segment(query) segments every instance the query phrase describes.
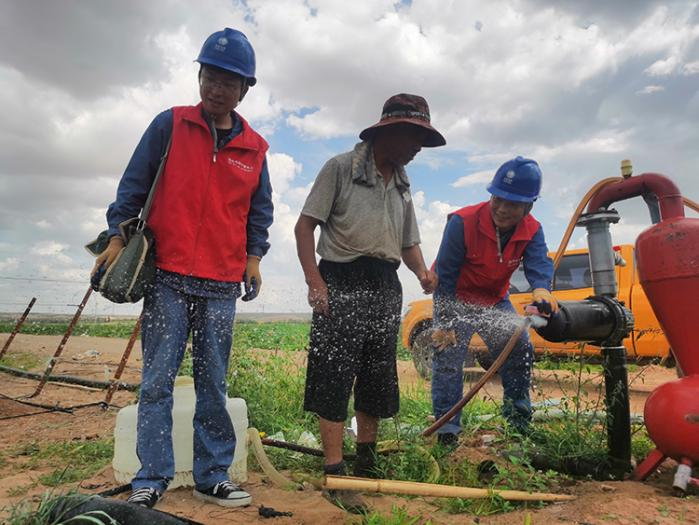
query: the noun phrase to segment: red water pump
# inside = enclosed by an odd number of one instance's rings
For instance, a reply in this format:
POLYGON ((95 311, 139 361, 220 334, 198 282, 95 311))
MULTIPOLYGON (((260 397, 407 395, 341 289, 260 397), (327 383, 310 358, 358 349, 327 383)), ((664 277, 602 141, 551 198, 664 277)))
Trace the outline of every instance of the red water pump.
POLYGON ((647 202, 657 200, 660 210, 660 221, 641 233, 636 242, 637 265, 641 284, 670 344, 678 366, 686 376, 662 385, 655 390, 646 401, 644 413, 645 425, 657 448, 634 470, 634 479, 642 480, 648 477, 666 457, 670 457, 680 463, 673 485, 684 492, 691 479, 691 468, 699 463, 699 334, 696 317, 699 310, 699 219, 685 218, 683 199, 676 185, 664 176, 657 174, 642 174, 605 187, 590 201, 589 210, 605 208, 613 202, 641 195, 647 202))

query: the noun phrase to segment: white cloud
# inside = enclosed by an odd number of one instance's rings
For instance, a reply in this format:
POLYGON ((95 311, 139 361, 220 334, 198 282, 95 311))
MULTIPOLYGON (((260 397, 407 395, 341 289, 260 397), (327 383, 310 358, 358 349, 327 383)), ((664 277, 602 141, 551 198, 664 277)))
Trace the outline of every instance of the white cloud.
POLYGON ((14 257, 10 257, 0 261, 0 271, 5 272, 9 271, 13 271, 19 268, 20 262, 18 258, 14 257))
POLYGON ((456 188, 472 186, 483 186, 489 182, 492 178, 494 174, 494 170, 488 170, 484 171, 480 171, 472 173, 463 177, 461 177, 451 184, 451 186, 456 188))
POLYGON ((682 66, 682 73, 687 76, 692 75, 699 74, 699 61, 692 61, 694 62, 687 63, 682 66))
POLYGON ((663 60, 659 60, 655 62, 644 71, 644 72, 650 76, 665 76, 669 75, 674 72, 677 67, 679 63, 679 58, 675 56, 672 56, 668 58, 663 60))
MULTIPOLYGON (((497 166, 517 153, 538 159, 545 173, 544 191, 536 212, 545 218, 549 242, 553 241, 582 195, 598 179, 618 173, 619 159, 631 158, 640 171, 668 171, 687 195, 696 199, 699 189, 696 177, 699 103, 695 82, 699 28, 692 3, 550 2, 539 0, 444 2, 437 0, 320 1, 286 0, 200 0, 195 11, 184 0, 81 4, 72 9, 17 0, 8 1, 0 22, 0 110, 4 116, 0 143, 0 270, 31 277, 54 271, 78 281, 74 294, 81 295, 92 263, 81 246, 105 227, 104 214, 132 152, 150 120, 164 108, 198 101, 196 55, 205 36, 224 25, 242 28, 256 48, 259 80, 240 106, 240 111, 273 144, 268 163, 275 192, 275 222, 271 232, 272 249, 263 262, 265 290, 259 300, 240 308, 305 309, 305 288, 296 257, 293 227, 317 168, 362 129, 379 119, 382 101, 398 91, 424 94, 430 105, 433 124, 447 137, 448 147, 422 152, 410 171, 427 262, 434 258, 447 213, 457 207, 447 203, 486 185, 497 166), (17 44, 33 33, 47 35, 20 49, 17 44), (437 177, 413 177, 413 169, 437 177)), ((61 304, 67 288, 44 289, 44 304, 61 304)), ((622 226, 633 236, 639 213, 629 211, 622 226)), ((35 282, 13 292, 19 303, 39 285, 35 282)), ((420 295, 414 277, 406 276, 406 296, 420 295)))
POLYGON ((665 87, 660 85, 647 85, 642 89, 636 92, 638 94, 644 95, 656 93, 665 91, 665 87))
POLYGON ((295 162, 292 156, 284 153, 270 153, 268 156, 268 168, 272 185, 277 198, 288 190, 290 184, 297 175, 301 172, 303 168, 302 164, 295 162))
POLYGON ((41 260, 52 259, 61 263, 68 264, 72 263, 72 259, 65 253, 68 247, 67 245, 54 241, 42 241, 37 243, 30 249, 30 254, 39 256, 41 260))

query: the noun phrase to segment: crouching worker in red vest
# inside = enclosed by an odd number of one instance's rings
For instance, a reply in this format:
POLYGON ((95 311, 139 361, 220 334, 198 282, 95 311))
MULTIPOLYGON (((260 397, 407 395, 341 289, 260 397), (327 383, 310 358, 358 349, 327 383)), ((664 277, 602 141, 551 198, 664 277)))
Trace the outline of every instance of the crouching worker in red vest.
MULTIPOLYGON (((519 156, 501 165, 487 189, 492 196, 489 201, 460 209, 449 216, 435 264, 439 284, 434 294, 435 346, 432 375, 432 398, 434 415, 437 419, 450 410, 463 396, 463 366, 473 332, 478 332, 493 359, 501 352, 515 329, 517 320, 508 292, 511 274, 523 263, 526 278, 533 290, 531 300, 539 306, 540 311, 555 312, 559 306, 550 291, 554 269, 545 241, 542 227, 530 213, 540 191, 542 174, 536 162, 519 156)), ((533 348, 526 331, 499 371, 504 389, 503 414, 512 428, 519 433, 526 431, 531 418, 530 388, 533 348)), ((455 444, 461 428, 461 410, 450 421, 438 430, 438 440, 445 445, 455 444)))

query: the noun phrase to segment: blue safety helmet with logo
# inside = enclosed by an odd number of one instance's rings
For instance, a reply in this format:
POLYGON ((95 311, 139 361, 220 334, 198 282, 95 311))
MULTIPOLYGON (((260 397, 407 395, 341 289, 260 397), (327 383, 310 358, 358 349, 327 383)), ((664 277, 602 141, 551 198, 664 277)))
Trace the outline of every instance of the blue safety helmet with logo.
POLYGON ((536 161, 518 156, 506 162, 498 169, 492 181, 487 188, 488 192, 497 197, 508 200, 520 202, 534 202, 539 196, 542 178, 542 173, 536 161))
POLYGON ((256 63, 254 50, 247 38, 242 32, 228 27, 223 30, 216 32, 209 36, 204 43, 196 61, 202 64, 214 66, 240 75, 246 78, 248 87, 256 84, 255 71, 256 63))

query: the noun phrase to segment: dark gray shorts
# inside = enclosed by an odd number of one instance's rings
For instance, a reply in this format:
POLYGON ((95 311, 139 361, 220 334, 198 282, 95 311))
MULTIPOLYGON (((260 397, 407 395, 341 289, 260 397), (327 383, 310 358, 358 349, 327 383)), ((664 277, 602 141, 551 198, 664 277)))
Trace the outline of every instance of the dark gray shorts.
POLYGON ((354 388, 354 409, 384 419, 395 415, 399 408, 399 395, 396 362, 397 337, 401 319, 402 289, 396 273, 397 265, 386 261, 364 257, 349 263, 337 263, 321 260, 319 268, 329 290, 330 315, 314 314, 311 328, 304 405, 304 409, 330 421, 339 422, 346 420, 350 395, 354 388))

